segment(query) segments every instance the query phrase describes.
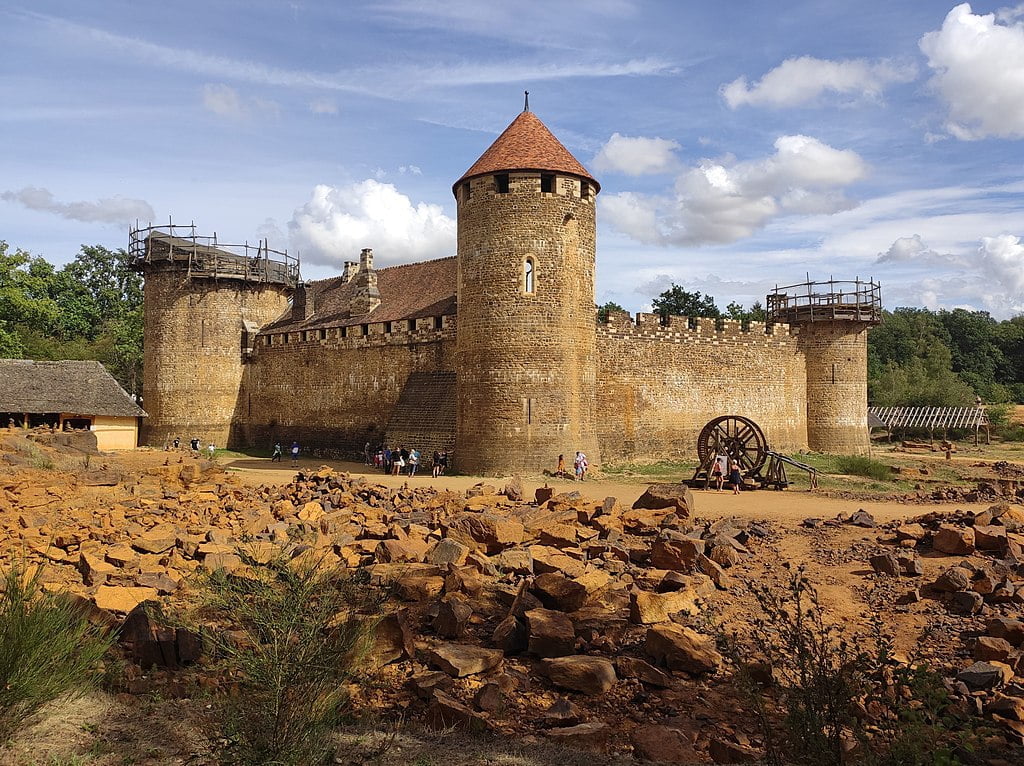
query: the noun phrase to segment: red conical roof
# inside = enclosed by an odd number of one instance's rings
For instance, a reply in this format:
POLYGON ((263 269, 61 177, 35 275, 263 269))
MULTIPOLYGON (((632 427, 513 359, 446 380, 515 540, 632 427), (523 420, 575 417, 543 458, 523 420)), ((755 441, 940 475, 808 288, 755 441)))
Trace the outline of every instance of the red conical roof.
POLYGON ((453 192, 465 180, 476 176, 501 172, 523 170, 553 171, 579 176, 589 180, 600 190, 600 185, 586 169, 561 143, 541 121, 531 111, 523 111, 516 118, 472 166, 453 186, 453 192))

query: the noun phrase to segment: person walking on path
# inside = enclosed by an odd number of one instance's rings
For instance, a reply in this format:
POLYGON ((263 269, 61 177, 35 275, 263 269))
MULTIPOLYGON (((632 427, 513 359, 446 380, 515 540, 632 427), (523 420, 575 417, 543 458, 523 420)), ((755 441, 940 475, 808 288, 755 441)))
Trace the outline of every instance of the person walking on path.
POLYGON ((420 452, 414 448, 412 448, 409 453, 408 470, 408 474, 411 478, 414 476, 418 467, 420 458, 420 452))
POLYGON ((274 444, 272 456, 272 462, 281 462, 282 458, 282 449, 281 444, 278 442, 274 444))
POLYGON ((733 460, 730 464, 729 482, 733 485, 733 493, 738 495, 741 491, 742 477, 740 471, 740 466, 737 461, 733 460))
POLYGON ((577 451, 574 462, 575 481, 584 481, 588 464, 585 454, 581 451, 577 451))
POLYGON ((297 441, 293 441, 290 449, 291 457, 291 463, 293 466, 298 464, 298 459, 300 451, 300 446, 297 441))
POLYGON ((437 478, 440 474, 441 465, 440 464, 440 451, 435 450, 432 457, 432 477, 437 478))
POLYGON ((561 478, 566 478, 566 470, 564 454, 559 454, 557 464, 555 475, 561 478))
POLYGON ((215 454, 215 444, 211 441, 208 445, 207 449, 209 458, 211 461, 214 460, 215 454))
POLYGON ((365 465, 369 466, 372 465, 371 445, 369 441, 367 441, 364 446, 364 457, 365 465))

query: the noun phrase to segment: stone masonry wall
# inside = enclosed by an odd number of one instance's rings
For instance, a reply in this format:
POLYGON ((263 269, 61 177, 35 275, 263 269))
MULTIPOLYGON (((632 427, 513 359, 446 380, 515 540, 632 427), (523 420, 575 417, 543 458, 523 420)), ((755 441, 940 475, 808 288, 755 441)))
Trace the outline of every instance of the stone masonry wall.
POLYGON ((517 472, 535 473, 554 466, 558 455, 583 449, 596 464, 599 460, 594 422, 595 361, 594 305, 595 195, 591 184, 583 191, 580 178, 558 175, 552 192, 542 192, 539 172, 510 172, 508 193, 500 193, 492 175, 470 179, 468 196, 464 185, 460 186, 458 206, 458 388, 457 433, 459 470, 487 475, 517 472), (534 268, 534 291, 524 287, 524 266, 528 259, 534 268))
POLYGON ((666 327, 656 314, 639 314, 635 324, 627 314, 614 314, 597 329, 598 370, 597 419, 601 452, 606 462, 620 459, 695 458, 697 437, 703 425, 715 417, 729 414, 749 417, 763 429, 771 448, 793 451, 807 447, 806 389, 807 385, 804 359, 795 334, 788 326, 751 323, 746 331, 738 321, 671 317, 666 327))
POLYGON ((799 342, 807 361, 807 380, 808 442, 811 449, 838 454, 859 454, 868 452, 869 443, 867 424, 867 343, 868 325, 855 322, 815 322, 805 325, 801 330, 799 342))
POLYGON ((326 456, 353 457, 361 455, 365 442, 380 443, 394 407, 411 372, 435 372, 454 369, 455 317, 416 319, 417 329, 409 331, 404 323, 394 323, 389 334, 382 322, 365 325, 346 328, 331 328, 288 333, 288 343, 283 342, 282 334, 261 335, 246 371, 232 427, 232 445, 269 447, 278 440, 286 447, 295 439, 307 451, 326 456))
POLYGON ((261 326, 280 316, 286 309, 289 290, 282 285, 253 284, 237 280, 189 279, 184 272, 150 264, 147 268, 144 287, 144 323, 143 402, 149 417, 144 419, 140 443, 159 447, 176 436, 184 441, 196 437, 221 447, 226 445, 243 375, 243 320, 261 326))

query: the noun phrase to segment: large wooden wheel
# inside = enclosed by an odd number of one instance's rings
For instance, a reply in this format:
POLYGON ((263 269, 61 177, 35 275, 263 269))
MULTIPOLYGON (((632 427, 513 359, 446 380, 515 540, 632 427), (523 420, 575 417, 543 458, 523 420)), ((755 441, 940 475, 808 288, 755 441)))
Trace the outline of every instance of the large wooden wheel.
POLYGON ((709 465, 714 456, 724 454, 737 461, 744 476, 757 474, 767 459, 768 446, 766 438, 758 425, 746 417, 726 414, 707 423, 698 436, 697 448, 701 466, 709 465))

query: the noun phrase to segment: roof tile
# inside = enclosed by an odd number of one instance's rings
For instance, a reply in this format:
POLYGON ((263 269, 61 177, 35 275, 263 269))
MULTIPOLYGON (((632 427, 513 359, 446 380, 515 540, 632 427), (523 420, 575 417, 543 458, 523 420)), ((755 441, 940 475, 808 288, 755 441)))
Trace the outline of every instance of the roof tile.
POLYGON ((600 185, 579 161, 568 151, 535 114, 529 111, 523 111, 516 118, 472 166, 453 186, 453 191, 457 190, 458 185, 468 178, 502 171, 529 170, 556 171, 583 177, 591 181, 600 189, 600 185))

